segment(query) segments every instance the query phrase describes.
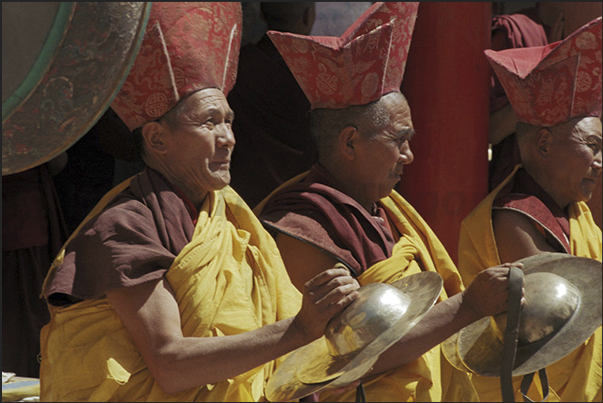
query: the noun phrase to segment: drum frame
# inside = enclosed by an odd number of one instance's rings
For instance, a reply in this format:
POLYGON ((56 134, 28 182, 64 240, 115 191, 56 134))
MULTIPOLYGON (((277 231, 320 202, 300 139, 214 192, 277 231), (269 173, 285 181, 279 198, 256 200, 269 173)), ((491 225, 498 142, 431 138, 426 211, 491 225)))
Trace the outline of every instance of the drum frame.
POLYGON ((90 130, 107 109, 124 82, 132 66, 143 38, 151 8, 151 2, 75 2, 71 3, 61 3, 44 45, 33 67, 16 91, 2 104, 2 176, 17 173, 47 162, 66 150, 90 130))

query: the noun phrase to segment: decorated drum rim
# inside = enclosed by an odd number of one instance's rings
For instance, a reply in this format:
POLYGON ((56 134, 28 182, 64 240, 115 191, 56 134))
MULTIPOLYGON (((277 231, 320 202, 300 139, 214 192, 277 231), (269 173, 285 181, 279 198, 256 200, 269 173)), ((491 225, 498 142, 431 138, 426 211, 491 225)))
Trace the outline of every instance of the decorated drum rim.
MULTIPOLYGON (((46 42, 36 60, 37 70, 29 72, 24 81, 3 105, 2 175, 18 173, 49 161, 67 149, 88 132, 108 108, 128 76, 142 42, 152 6, 151 2, 106 3, 102 2, 78 2, 60 6, 51 29, 57 31, 64 27, 60 41, 53 43, 46 42), (107 32, 95 30, 95 26, 108 27, 107 32), (13 110, 4 109, 10 98, 13 110), (42 67, 44 59, 50 61, 46 67, 42 67), (23 94, 27 89, 31 89, 28 94, 23 94), (22 95, 23 101, 17 100, 22 95)), ((49 32, 48 39, 52 35, 59 35, 55 32, 49 32)))
POLYGON ((65 28, 71 19, 75 7, 75 3, 69 2, 60 2, 58 9, 55 16, 46 40, 38 57, 37 57, 30 70, 14 93, 2 104, 2 120, 3 122, 23 103, 39 84, 41 79, 47 72, 52 60, 55 56, 56 52, 66 33, 65 28))

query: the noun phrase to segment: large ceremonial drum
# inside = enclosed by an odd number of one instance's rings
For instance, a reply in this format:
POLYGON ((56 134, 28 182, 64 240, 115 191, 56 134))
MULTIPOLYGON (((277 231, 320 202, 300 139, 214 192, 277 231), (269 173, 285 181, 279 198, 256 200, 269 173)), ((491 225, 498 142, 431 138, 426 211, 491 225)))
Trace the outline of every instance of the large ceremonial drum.
POLYGON ((17 173, 47 162, 69 148, 93 126, 106 110, 124 82, 142 41, 151 7, 151 2, 2 2, 2 175, 17 173))

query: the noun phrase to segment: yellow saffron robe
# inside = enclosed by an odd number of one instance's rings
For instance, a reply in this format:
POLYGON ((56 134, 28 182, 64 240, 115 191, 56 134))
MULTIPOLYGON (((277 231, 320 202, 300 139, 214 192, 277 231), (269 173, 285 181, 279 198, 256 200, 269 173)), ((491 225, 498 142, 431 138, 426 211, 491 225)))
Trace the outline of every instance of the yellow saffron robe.
MULTIPOLYGON (((216 337, 247 332, 295 315, 301 306, 301 295, 290 281, 275 243, 243 201, 230 187, 211 193, 202 206, 192 241, 181 251, 165 275, 174 290, 180 311, 184 337, 216 337)), ((273 361, 231 379, 173 394, 165 394, 154 380, 128 332, 107 299, 85 300, 67 307, 49 306, 52 321, 42 330, 41 399, 47 401, 259 401, 264 399, 264 387, 275 366, 273 361)), ((128 184, 124 183, 115 189, 102 200, 89 217, 93 216, 128 184)), ((64 255, 64 247, 55 264, 59 265, 64 255)))
MULTIPOLYGON (((602 401, 602 341, 601 326, 593 335, 581 346, 567 356, 546 368, 550 388, 548 401, 602 401)), ((477 206, 462 222, 459 243, 459 268, 464 284, 469 284, 481 270, 501 264, 498 253, 492 225, 492 205, 498 194, 513 178, 520 167, 519 164, 510 175, 477 206)), ((580 202, 569 205, 570 243, 572 255, 591 258, 600 261, 602 260, 602 236, 601 231, 594 221, 591 213, 586 203, 580 202)), ((496 377, 485 377, 474 374, 472 380, 482 401, 501 401, 500 379, 496 377)), ((537 373, 528 394, 533 401, 542 401, 542 393, 537 373)), ((516 401, 523 401, 520 390, 521 377, 514 377, 513 382, 516 401)))
MULTIPOLYGON (((389 196, 380 200, 381 205, 402 236, 394 247, 391 257, 372 266, 357 278, 361 285, 378 282, 391 283, 405 276, 425 271, 434 271, 441 275, 444 281, 444 287, 438 301, 442 301, 464 289, 457 269, 444 247, 429 226, 409 203, 394 190, 389 196)), ((456 369, 447 361, 438 345, 411 363, 390 371, 372 377, 363 381, 367 401, 383 402, 390 401, 404 402, 421 401, 477 401, 477 394, 470 381, 470 374, 456 369)), ((351 390, 341 394, 332 394, 326 389, 320 393, 320 401, 354 401, 356 390, 351 390)), ((260 212, 268 199, 275 193, 290 184, 302 181, 308 173, 303 173, 283 184, 254 209, 256 213, 260 212)))

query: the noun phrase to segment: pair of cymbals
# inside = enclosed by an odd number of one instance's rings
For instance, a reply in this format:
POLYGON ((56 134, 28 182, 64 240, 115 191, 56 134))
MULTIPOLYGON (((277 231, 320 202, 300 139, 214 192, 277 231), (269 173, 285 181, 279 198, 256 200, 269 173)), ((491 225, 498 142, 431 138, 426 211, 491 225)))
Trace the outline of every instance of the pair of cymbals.
POLYGON ((316 392, 328 386, 334 388, 345 386, 360 378, 370 370, 381 354, 394 344, 420 321, 431 308, 440 294, 443 284, 442 278, 436 272, 421 272, 401 279, 390 284, 376 283, 365 285, 358 290, 360 296, 339 315, 329 322, 324 336, 290 353, 271 377, 266 387, 266 398, 272 401, 285 401, 298 399, 316 392))
MULTIPOLYGON (((524 265, 525 293, 526 303, 521 310, 516 354, 512 375, 517 376, 532 373, 548 366, 561 359, 584 343, 602 323, 602 269, 601 262, 587 258, 558 253, 547 253, 526 258, 518 261, 524 265)), ((464 328, 442 344, 444 353, 451 363, 458 368, 485 376, 496 377, 500 376, 503 357, 503 337, 506 326, 506 313, 491 317, 486 317, 464 328)))

